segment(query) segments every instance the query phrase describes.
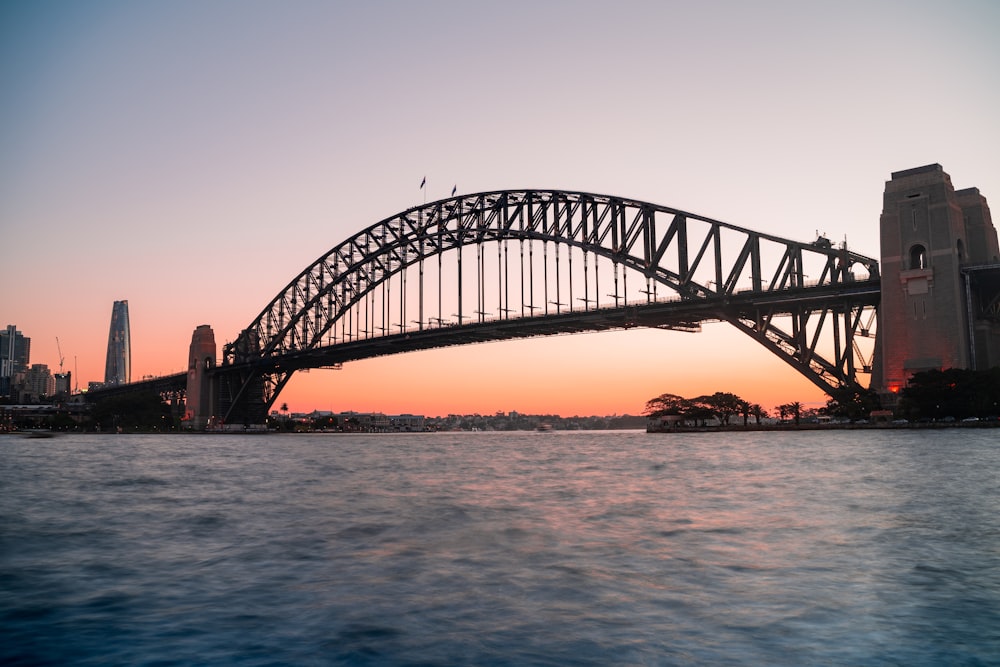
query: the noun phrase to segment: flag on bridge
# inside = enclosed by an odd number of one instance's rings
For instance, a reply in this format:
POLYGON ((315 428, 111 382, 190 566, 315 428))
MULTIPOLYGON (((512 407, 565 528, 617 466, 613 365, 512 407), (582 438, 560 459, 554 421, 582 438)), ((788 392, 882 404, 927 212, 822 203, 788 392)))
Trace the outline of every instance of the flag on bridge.
POLYGON ((456 194, 457 188, 457 183, 453 188, 452 193, 451 191, 451 196, 453 196, 456 194))
POLYGON ((420 185, 420 189, 423 189, 425 185, 426 181, 426 176, 424 176, 422 180, 420 185))

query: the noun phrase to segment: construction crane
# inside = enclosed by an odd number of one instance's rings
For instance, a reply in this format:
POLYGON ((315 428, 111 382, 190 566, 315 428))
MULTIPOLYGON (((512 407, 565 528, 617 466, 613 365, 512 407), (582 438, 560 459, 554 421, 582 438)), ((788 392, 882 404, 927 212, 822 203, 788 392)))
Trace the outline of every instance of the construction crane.
POLYGON ((61 351, 61 348, 58 337, 56 337, 57 347, 58 352, 59 356, 59 371, 61 375, 63 373, 64 357, 61 351))

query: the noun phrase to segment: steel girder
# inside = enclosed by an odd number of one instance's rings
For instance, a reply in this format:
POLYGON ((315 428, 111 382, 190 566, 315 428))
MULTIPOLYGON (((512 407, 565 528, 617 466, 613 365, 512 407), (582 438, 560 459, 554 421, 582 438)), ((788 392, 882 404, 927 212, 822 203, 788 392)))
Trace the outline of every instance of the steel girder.
POLYGON ((969 265, 961 267, 961 272, 966 285, 967 310, 971 321, 982 320, 996 323, 1000 322, 1000 264, 984 264, 982 265, 969 265))
POLYGON ((738 329, 749 335, 792 366, 825 392, 832 395, 838 390, 849 389, 856 392, 865 388, 857 379, 858 373, 871 374, 875 363, 874 350, 880 287, 873 284, 867 290, 834 296, 809 298, 798 302, 794 300, 779 304, 764 303, 750 308, 727 308, 726 320, 738 329), (781 315, 791 322, 789 326, 781 327, 775 321, 781 315), (864 350, 859 343, 863 340, 872 341, 864 350))
MULTIPOLYGON (((648 302, 657 301, 659 286, 685 301, 729 299, 738 295, 777 297, 770 307, 749 312, 720 311, 716 314, 766 347, 826 390, 856 383, 855 336, 870 326, 862 323, 865 309, 874 309, 878 297, 854 304, 832 299, 809 308, 778 306, 795 291, 851 285, 859 280, 872 284, 879 278, 877 261, 820 239, 810 243, 784 239, 668 207, 614 196, 555 190, 506 190, 458 196, 415 207, 371 225, 324 254, 288 283, 233 342, 225 346, 223 363, 216 372, 231 375, 230 402, 235 405, 251 392, 268 408, 294 371, 281 369, 281 360, 329 345, 327 334, 345 314, 392 277, 418 264, 422 273, 425 260, 474 245, 512 241, 552 243, 584 252, 583 277, 571 278, 569 288, 584 292, 582 310, 598 308, 600 296, 588 281, 598 282, 599 258, 614 269, 615 305, 619 306, 618 270, 642 277, 648 302), (828 362, 820 352, 820 331, 833 331, 834 359, 828 362), (791 331, 780 328, 774 320, 778 312, 792 317, 791 331), (588 278, 587 255, 593 255, 593 276, 588 278), (255 378, 263 378, 264 387, 251 390, 255 378)), ((537 306, 521 307, 521 315, 501 302, 501 320, 532 317, 537 306)), ((411 333, 417 335, 431 324, 422 319, 411 333)), ((556 298, 556 310, 575 307, 556 298)))

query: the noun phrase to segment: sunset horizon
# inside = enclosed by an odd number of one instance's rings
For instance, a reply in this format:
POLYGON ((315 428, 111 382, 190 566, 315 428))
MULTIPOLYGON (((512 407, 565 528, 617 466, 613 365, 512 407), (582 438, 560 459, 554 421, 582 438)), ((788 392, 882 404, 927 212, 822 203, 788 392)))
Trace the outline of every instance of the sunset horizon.
MULTIPOLYGON (((118 299, 130 302, 133 380, 184 372, 191 334, 199 324, 212 326, 221 352, 304 266, 375 223, 427 202, 517 187, 596 193, 669 207, 806 245, 819 238, 878 259, 883 186, 895 170, 940 162, 960 187, 977 186, 988 197, 1000 191, 1000 130, 988 110, 997 106, 997 90, 984 84, 1000 66, 1000 55, 986 27, 997 8, 977 2, 898 13, 891 6, 829 8, 725 5, 726 12, 656 3, 534 7, 531 22, 474 7, 303 3, 291 8, 170 3, 136 6, 100 2, 57 9, 12 2, 0 10, 2 107, 0 177, 0 280, 5 286, 0 316, 31 339, 31 362, 71 371, 75 387, 103 381, 110 308, 118 299), (948 93, 946 103, 912 106, 913 94, 929 81, 948 93), (630 40, 629 31, 672 25, 670 40, 630 40), (585 47, 570 35, 601 34, 610 22, 624 29, 585 47), (442 27, 453 40, 423 40, 417 53, 405 47, 416 34, 441 34, 442 27), (569 102, 597 86, 585 103, 569 102), (461 104, 449 101, 453 89, 462 90, 461 104), (935 47, 913 50, 914 39, 935 47)), ((827 400, 821 389, 729 324, 708 323, 700 333, 632 330, 444 348, 345 364, 342 371, 296 372, 276 401, 298 411, 333 409, 436 413, 510 410, 559 413, 640 413, 648 399, 665 392, 691 396, 725 390, 770 408, 791 400, 817 407, 827 400)))

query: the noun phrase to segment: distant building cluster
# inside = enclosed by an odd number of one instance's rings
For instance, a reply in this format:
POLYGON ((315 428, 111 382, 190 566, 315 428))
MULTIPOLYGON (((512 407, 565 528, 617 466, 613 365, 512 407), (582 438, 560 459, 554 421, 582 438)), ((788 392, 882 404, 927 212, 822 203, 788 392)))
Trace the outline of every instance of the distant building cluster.
POLYGON ((18 330, 15 325, 9 325, 0 332, 0 399, 10 403, 37 404, 60 395, 69 396, 71 389, 71 373, 53 373, 46 364, 30 364, 31 339, 18 330))
POLYGON ((277 426, 279 430, 374 433, 464 431, 577 430, 639 429, 645 426, 645 417, 628 415, 576 417, 563 418, 557 415, 530 415, 512 411, 508 413, 500 412, 490 415, 473 414, 469 415, 450 414, 446 416, 426 417, 422 415, 389 415, 377 412, 338 412, 317 410, 307 413, 296 413, 284 414, 273 410, 270 415, 271 428, 277 426))
MULTIPOLYGON (((35 405, 69 398, 76 390, 72 382, 72 373, 68 371, 63 372, 61 358, 59 372, 54 372, 44 363, 30 364, 31 339, 11 324, 0 332, 0 401, 9 404, 35 405)), ((88 388, 93 389, 108 385, 124 384, 130 382, 131 364, 130 333, 128 301, 114 301, 112 312, 107 351, 105 378, 103 383, 91 382, 88 388)))
POLYGON ((285 416, 274 410, 270 417, 275 421, 286 421, 313 429, 368 433, 411 432, 422 432, 427 430, 424 416, 411 414, 389 415, 377 412, 364 413, 351 411, 336 413, 329 411, 313 411, 309 413, 295 413, 285 416))

